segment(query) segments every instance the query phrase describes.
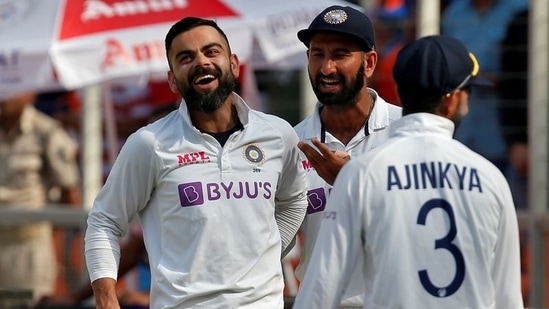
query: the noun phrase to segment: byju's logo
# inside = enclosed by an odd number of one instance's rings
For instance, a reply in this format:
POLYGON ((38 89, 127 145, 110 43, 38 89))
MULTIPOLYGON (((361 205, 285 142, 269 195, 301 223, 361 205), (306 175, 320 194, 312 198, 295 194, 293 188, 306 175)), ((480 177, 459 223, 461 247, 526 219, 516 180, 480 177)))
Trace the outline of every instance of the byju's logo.
POLYGON ((272 184, 269 182, 235 182, 207 183, 203 185, 201 182, 192 182, 178 185, 178 189, 180 198, 180 203, 182 207, 195 206, 203 205, 205 201, 226 200, 236 200, 247 199, 251 200, 258 199, 263 199, 267 200, 271 198, 272 194, 272 184))
POLYGON ((204 197, 201 182, 192 182, 190 183, 180 184, 178 187, 180 199, 181 206, 185 207, 190 206, 195 206, 204 204, 204 197))
POLYGON ((325 192, 323 188, 316 188, 318 189, 313 189, 308 191, 307 195, 308 203, 307 214, 310 214, 318 212, 325 211, 324 210, 326 206, 326 200, 327 200, 325 192))

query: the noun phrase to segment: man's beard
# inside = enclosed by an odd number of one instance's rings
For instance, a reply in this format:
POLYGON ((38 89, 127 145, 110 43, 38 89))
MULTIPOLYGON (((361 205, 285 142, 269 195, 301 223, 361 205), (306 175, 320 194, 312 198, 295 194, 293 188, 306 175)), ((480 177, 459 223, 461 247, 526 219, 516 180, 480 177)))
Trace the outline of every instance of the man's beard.
POLYGON ((201 68, 194 72, 194 74, 190 75, 188 79, 188 84, 184 84, 180 80, 176 80, 177 87, 189 109, 192 109, 200 112, 209 113, 213 112, 222 106, 227 98, 236 88, 236 80, 230 72, 221 73, 220 69, 207 69, 201 68), (204 74, 210 74, 218 78, 219 85, 215 90, 206 92, 200 92, 195 90, 192 86, 187 86, 193 84, 193 81, 197 75, 202 75, 204 74))
POLYGON ((336 77, 343 85, 343 89, 337 93, 322 93, 318 85, 321 84, 321 78, 323 77, 320 73, 315 77, 314 82, 311 76, 310 77, 312 88, 320 103, 329 106, 336 106, 345 107, 354 105, 358 101, 359 93, 364 85, 365 80, 364 75, 365 68, 364 63, 362 63, 354 79, 352 79, 348 84, 344 76, 337 74, 333 74, 325 77, 332 78, 336 77))

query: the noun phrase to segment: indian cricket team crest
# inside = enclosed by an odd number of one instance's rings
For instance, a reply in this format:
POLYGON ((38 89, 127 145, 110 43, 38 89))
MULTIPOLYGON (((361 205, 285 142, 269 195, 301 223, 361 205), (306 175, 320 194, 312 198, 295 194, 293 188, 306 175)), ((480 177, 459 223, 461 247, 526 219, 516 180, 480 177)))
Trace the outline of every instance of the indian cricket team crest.
POLYGON ((263 164, 265 160, 265 154, 261 148, 257 145, 255 144, 251 144, 244 147, 243 151, 243 155, 246 160, 252 164, 259 166, 263 164))
POLYGON ((340 9, 334 9, 336 10, 331 10, 326 13, 325 14, 323 18, 323 19, 326 23, 334 25, 343 23, 347 20, 348 16, 346 12, 340 9))

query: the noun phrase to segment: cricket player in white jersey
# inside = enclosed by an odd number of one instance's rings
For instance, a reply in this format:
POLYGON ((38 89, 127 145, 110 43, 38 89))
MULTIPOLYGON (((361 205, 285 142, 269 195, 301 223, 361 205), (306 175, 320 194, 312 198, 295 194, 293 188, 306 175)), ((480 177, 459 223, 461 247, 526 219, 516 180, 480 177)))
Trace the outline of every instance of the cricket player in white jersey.
POLYGON ((304 217, 307 205, 305 176, 299 160, 298 138, 291 125, 281 118, 251 110, 234 91, 239 69, 238 57, 232 53, 226 36, 213 20, 188 17, 174 24, 167 34, 165 42, 170 69, 168 79, 171 89, 180 93, 183 99, 178 110, 155 122, 140 129, 128 138, 90 212, 85 240, 85 254, 97 308, 119 308, 115 288, 120 253, 119 238, 128 232, 129 224, 137 215, 140 219, 151 269, 151 308, 284 308, 281 254, 294 237, 304 217))
MULTIPOLYGON (((304 242, 296 275, 301 280, 309 263, 321 221, 325 214, 326 201, 337 172, 346 161, 343 157, 347 156, 354 157, 371 149, 379 140, 377 132, 386 128, 390 122, 401 117, 401 108, 385 101, 372 89, 367 86, 367 81, 373 74, 377 61, 377 54, 374 48, 374 28, 369 18, 364 13, 350 7, 332 6, 322 11, 312 22, 308 28, 298 32, 298 38, 308 47, 308 70, 312 87, 319 101, 316 105, 313 113, 297 125, 295 129, 302 141, 302 163, 307 171, 308 193, 308 208, 306 217, 301 229, 304 242)), ((342 302, 342 307, 362 307, 364 284, 359 263, 353 282, 349 287, 342 302)))
POLYGON ((487 81, 479 77, 479 64, 459 40, 442 36, 427 36, 408 44, 399 52, 393 71, 403 109, 403 117, 390 125, 388 129, 389 139, 371 151, 350 161, 342 168, 332 190, 311 261, 297 296, 294 308, 336 308, 352 276, 359 254, 365 254, 363 275, 366 282, 364 308, 473 308, 512 309, 523 308, 521 289, 518 222, 509 187, 502 173, 490 162, 452 138, 456 125, 468 111, 468 97, 472 86, 488 85, 487 81))

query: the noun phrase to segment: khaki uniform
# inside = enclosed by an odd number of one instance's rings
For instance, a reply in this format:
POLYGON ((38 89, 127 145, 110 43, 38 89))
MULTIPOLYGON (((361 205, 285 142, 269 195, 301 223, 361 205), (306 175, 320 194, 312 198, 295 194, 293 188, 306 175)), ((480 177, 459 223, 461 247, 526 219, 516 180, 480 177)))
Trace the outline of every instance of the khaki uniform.
MULTIPOLYGON (((68 135, 61 125, 48 116, 29 106, 25 110, 21 118, 19 127, 8 132, 0 131, 0 207, 14 207, 32 210, 43 208, 48 203, 47 192, 52 186, 67 187, 77 186, 79 182, 79 173, 76 158, 77 145, 68 135)), ((33 291, 34 299, 53 293, 56 279, 56 263, 52 235, 52 226, 47 221, 25 225, 0 225, 0 288, 19 289, 29 289, 33 291)))

